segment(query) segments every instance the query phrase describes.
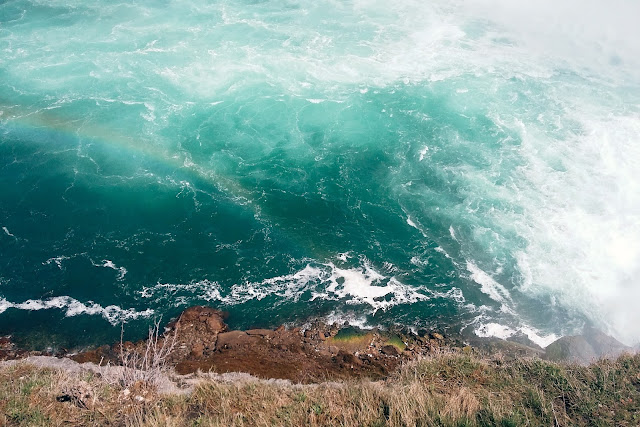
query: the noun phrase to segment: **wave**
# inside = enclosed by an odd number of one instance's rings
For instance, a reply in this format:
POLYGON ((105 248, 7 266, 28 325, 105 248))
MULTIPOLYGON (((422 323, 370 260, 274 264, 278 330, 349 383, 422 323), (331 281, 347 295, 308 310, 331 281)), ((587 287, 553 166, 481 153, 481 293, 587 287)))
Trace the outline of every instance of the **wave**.
POLYGON ((488 323, 480 323, 475 327, 474 332, 478 337, 494 337, 504 339, 508 339, 518 334, 522 334, 526 335, 528 339, 543 348, 554 342, 561 337, 555 334, 545 334, 538 330, 528 325, 524 325, 514 328, 493 322, 488 323))
MULTIPOLYGON (((196 281, 186 284, 159 283, 150 287, 145 287, 138 293, 142 298, 159 300, 172 299, 178 292, 191 294, 189 299, 195 298, 218 302, 229 306, 241 304, 251 300, 260 300, 272 296, 285 300, 296 302, 306 295, 308 301, 319 299, 330 301, 339 301, 349 305, 368 306, 371 313, 381 310, 386 310, 399 304, 410 304, 420 301, 425 301, 435 297, 460 298, 456 295, 434 292, 426 287, 405 285, 396 278, 382 274, 373 268, 368 260, 363 259, 360 266, 355 268, 341 268, 332 263, 313 263, 294 273, 270 278, 257 282, 248 282, 236 284, 225 290, 218 282, 207 280, 196 281)), ((337 259, 346 259, 347 254, 339 254, 337 259)), ((179 303, 187 300, 182 298, 179 303)))
POLYGON ((39 299, 27 300, 21 303, 10 302, 4 298, 0 297, 0 314, 10 309, 33 311, 56 309, 65 310, 65 317, 72 317, 80 315, 100 315, 106 320, 114 326, 125 321, 140 318, 146 318, 151 316, 155 313, 153 309, 148 309, 141 311, 136 311, 134 308, 124 309, 116 305, 111 305, 104 307, 92 301, 83 303, 69 296, 59 296, 44 300, 39 299))

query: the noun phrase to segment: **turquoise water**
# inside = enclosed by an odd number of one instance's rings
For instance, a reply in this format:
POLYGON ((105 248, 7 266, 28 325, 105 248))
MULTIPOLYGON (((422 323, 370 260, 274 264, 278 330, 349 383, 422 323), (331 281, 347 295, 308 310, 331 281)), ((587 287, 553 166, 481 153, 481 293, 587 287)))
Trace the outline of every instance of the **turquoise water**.
POLYGON ((172 317, 191 304, 209 304, 229 311, 231 327, 274 326, 286 322, 299 324, 316 317, 369 327, 396 324, 487 336, 525 335, 543 345, 590 322, 629 344, 640 342, 640 316, 634 305, 640 295, 640 88, 639 6, 624 1, 511 6, 507 1, 317 1, 37 1, 13 0, 0 3, 0 331, 35 346, 83 346, 117 338, 123 320, 130 335, 138 337, 155 317, 172 317))

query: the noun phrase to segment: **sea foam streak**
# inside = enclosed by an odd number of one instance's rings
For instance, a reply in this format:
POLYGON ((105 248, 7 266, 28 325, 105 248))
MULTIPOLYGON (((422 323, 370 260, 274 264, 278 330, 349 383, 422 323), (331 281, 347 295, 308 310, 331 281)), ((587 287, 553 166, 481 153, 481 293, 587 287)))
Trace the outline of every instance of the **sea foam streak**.
POLYGON ((435 293, 426 288, 406 286, 393 277, 388 277, 375 270, 365 259, 359 268, 339 268, 332 263, 308 265, 296 273, 266 279, 260 282, 249 282, 234 284, 227 292, 216 282, 205 280, 184 284, 160 284, 150 287, 145 287, 140 293, 141 297, 163 300, 168 296, 180 292, 187 292, 210 301, 217 301, 227 305, 238 305, 254 299, 261 300, 270 296, 275 296, 292 301, 299 301, 306 293, 310 295, 310 301, 320 298, 326 300, 341 301, 351 305, 365 305, 373 313, 378 310, 384 310, 399 304, 409 304, 430 299, 434 297, 459 298, 454 295, 435 293))
POLYGON ((475 334, 481 337, 495 337, 505 339, 510 338, 519 333, 526 335, 531 341, 543 348, 544 348, 555 341, 559 338, 556 334, 543 335, 537 330, 529 326, 522 326, 517 329, 495 323, 485 323, 475 328, 475 334))
POLYGON ((148 309, 141 311, 137 311, 133 309, 124 309, 115 305, 111 305, 104 307, 91 301, 84 303, 68 296, 61 296, 43 300, 28 300, 21 303, 14 303, 0 297, 0 314, 9 309, 15 309, 31 311, 54 309, 65 310, 65 317, 71 317, 83 314, 92 315, 100 315, 114 326, 124 321, 144 317, 149 317, 154 314, 154 310, 148 309))

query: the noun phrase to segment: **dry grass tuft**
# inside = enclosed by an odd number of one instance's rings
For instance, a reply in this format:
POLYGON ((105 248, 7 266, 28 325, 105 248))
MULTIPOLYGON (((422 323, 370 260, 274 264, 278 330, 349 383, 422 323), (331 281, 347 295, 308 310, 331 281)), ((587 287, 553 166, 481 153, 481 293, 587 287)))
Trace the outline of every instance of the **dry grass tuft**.
POLYGON ((160 334, 161 327, 160 326, 161 319, 157 319, 149 329, 148 338, 142 347, 128 346, 124 343, 123 337, 124 333, 124 324, 121 334, 120 347, 120 362, 122 369, 120 369, 118 375, 114 380, 118 382, 120 386, 127 388, 135 385, 151 389, 159 386, 160 382, 168 368, 168 359, 175 347, 177 339, 178 329, 178 324, 171 335, 165 336, 160 334))
POLYGON ((454 419, 460 419, 464 417, 470 418, 476 415, 477 412, 481 409, 481 405, 473 392, 466 387, 461 387, 458 391, 449 394, 442 414, 444 417, 454 419))
POLYGON ((568 426, 607 425, 634 426, 640 424, 640 356, 623 356, 615 361, 601 361, 587 367, 557 364, 538 360, 521 360, 513 362, 481 358, 475 355, 441 354, 403 367, 387 381, 350 381, 312 385, 294 385, 282 382, 251 380, 224 382, 205 380, 188 395, 159 395, 142 380, 128 385, 112 383, 97 375, 57 371, 20 364, 0 368, 0 425, 33 425, 214 426, 380 426, 437 425, 491 426, 548 425, 568 426), (130 395, 145 396, 145 392, 154 393, 151 399, 122 398, 126 389, 130 395))

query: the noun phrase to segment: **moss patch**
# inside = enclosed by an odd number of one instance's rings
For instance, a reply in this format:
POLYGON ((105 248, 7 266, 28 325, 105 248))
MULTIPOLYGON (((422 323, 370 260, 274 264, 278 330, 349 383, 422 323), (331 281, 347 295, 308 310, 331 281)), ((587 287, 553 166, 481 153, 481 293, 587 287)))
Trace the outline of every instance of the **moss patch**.
POLYGON ((405 350, 406 346, 405 344, 399 336, 394 334, 389 337, 385 340, 384 345, 391 345, 397 348, 399 352, 403 352, 405 350))

